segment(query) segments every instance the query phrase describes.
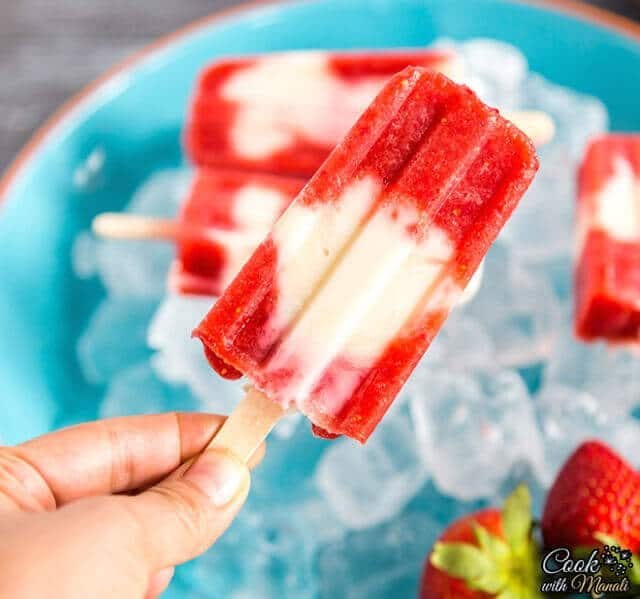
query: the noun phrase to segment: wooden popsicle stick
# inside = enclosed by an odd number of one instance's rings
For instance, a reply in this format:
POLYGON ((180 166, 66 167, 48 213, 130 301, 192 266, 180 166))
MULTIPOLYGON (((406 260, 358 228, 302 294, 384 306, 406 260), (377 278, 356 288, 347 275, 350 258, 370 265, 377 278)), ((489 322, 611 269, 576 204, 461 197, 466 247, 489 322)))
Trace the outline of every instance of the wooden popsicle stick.
POLYGON ((261 392, 253 388, 249 388, 248 392, 232 413, 212 440, 208 447, 223 448, 231 452, 247 463, 255 451, 266 438, 280 418, 287 412, 278 404, 267 397, 261 392))
POLYGON ((544 112, 531 110, 532 111, 512 111, 514 112, 504 111, 503 116, 512 122, 525 133, 529 136, 536 146, 544 145, 552 140, 555 134, 555 124, 551 116, 544 112))
POLYGON ((157 240, 178 242, 191 239, 206 240, 231 248, 236 247, 247 247, 249 252, 260 244, 264 237, 264 231, 225 230, 189 224, 167 219, 129 213, 112 213, 106 212, 95 217, 92 224, 94 235, 105 238, 123 240, 157 240))
POLYGON ((101 237, 120 239, 152 239, 175 240, 182 234, 181 227, 176 221, 127 213, 114 213, 106 212, 95 217, 92 223, 92 228, 95 234, 101 237))

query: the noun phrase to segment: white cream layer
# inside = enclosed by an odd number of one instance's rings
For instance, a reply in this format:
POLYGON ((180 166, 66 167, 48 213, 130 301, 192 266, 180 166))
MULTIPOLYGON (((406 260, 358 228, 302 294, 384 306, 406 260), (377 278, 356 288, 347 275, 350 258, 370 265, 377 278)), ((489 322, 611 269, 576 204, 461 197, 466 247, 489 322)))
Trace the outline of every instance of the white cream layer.
POLYGON ((268 233, 282 211, 292 199, 278 189, 267 185, 249 184, 242 187, 234 194, 232 219, 234 223, 234 230, 226 230, 214 229, 208 232, 209 238, 224 247, 225 253, 225 260, 219 279, 221 288, 226 288, 268 233))
POLYGON ((604 185, 594 195, 591 201, 586 202, 587 209, 582 211, 578 229, 578 250, 581 250, 587 233, 594 229, 605 231, 609 236, 623 242, 640 242, 640 179, 636 177, 631 164, 623 156, 619 156, 614 159, 614 172, 604 185), (590 214, 589 209, 594 210, 590 214))
POLYGON ((283 210, 292 199, 279 189, 271 186, 252 183, 243 186, 236 191, 233 198, 233 221, 240 230, 254 231, 259 230, 264 236, 271 228, 283 210))
MULTIPOLYGON (((416 310, 434 311, 452 307, 462 290, 444 276, 447 264, 453 255, 453 247, 445 232, 433 226, 419 243, 406 230, 418 221, 420 214, 413 208, 380 208, 362 225, 380 189, 375 180, 369 177, 346 189, 337 204, 293 205, 276 226, 273 237, 278 249, 278 306, 273 322, 275 329, 288 328, 287 332, 267 366, 275 370, 295 363, 297 373, 280 397, 302 409, 311 391, 336 357, 343 357, 358 368, 371 367, 396 336, 417 317, 416 310)), ((322 408, 327 413, 337 413, 351 394, 359 372, 341 374, 322 408)))
MULTIPOLYGON (((230 133, 234 149, 238 154, 249 159, 259 159, 268 157, 290 146, 300 137, 317 144, 333 146, 344 136, 359 115, 369 104, 387 81, 387 77, 370 77, 356 82, 346 82, 331 71, 330 64, 330 54, 325 52, 302 52, 298 53, 277 54, 256 59, 255 64, 232 75, 222 90, 224 99, 238 104, 239 108, 230 133)), ((443 72, 448 63, 443 61, 443 72)))
POLYGON ((624 241, 640 241, 640 179, 636 178, 632 165, 622 157, 617 157, 614 162, 614 174, 597 194, 595 198, 596 213, 595 217, 597 225, 607 231, 611 236, 624 241))

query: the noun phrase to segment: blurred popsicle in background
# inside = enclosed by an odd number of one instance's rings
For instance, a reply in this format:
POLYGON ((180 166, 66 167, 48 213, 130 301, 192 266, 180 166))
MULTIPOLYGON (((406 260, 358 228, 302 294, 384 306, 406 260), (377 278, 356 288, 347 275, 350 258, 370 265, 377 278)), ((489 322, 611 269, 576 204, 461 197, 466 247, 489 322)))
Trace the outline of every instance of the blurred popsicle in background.
MULTIPOLYGON (((464 65, 453 50, 437 49, 394 50, 353 52, 299 51, 277 53, 245 58, 220 59, 205 70, 196 86, 186 126, 185 145, 188 154, 196 164, 238 168, 310 178, 316 170, 391 76, 408 66, 420 66, 438 71, 457 81, 464 81, 464 65)), ((553 138, 554 122, 544 113, 527 111, 507 115, 540 145, 553 138)))
POLYGON ((105 213, 95 218, 93 225, 96 235, 109 238, 163 240, 177 243, 177 255, 169 276, 169 289, 186 294, 220 295, 270 229, 273 223, 286 208, 304 184, 302 179, 265 174, 208 168, 195 170, 192 183, 176 219, 161 219, 129 214, 105 213))
POLYGON ((614 342, 640 344, 640 135, 609 134, 595 139, 588 148, 579 172, 579 182, 577 218, 577 249, 578 259, 575 283, 575 329, 578 336, 585 340, 601 338, 614 342))

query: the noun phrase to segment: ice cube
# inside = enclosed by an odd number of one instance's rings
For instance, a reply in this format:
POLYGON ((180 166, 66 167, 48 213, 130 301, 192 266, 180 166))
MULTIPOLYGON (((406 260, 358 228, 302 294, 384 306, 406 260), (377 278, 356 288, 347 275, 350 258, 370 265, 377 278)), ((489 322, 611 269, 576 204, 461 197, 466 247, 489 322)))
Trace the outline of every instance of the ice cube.
POLYGON ((603 437, 603 440, 608 443, 625 459, 637 470, 640 466, 640 457, 638 454, 638 439, 640 439, 640 423, 636 418, 632 419, 626 418, 617 423, 615 427, 610 427, 603 437))
POLYGON ((637 440, 640 436, 640 423, 625 415, 608 410, 607 397, 600 400, 593 395, 582 390, 554 383, 550 383, 543 388, 536 400, 536 408, 542 433, 545 452, 545 466, 542 472, 542 479, 547 485, 552 482, 559 468, 580 443, 589 439, 599 439, 609 444, 626 456, 636 465, 640 462, 636 455, 637 440))
POLYGON ((459 311, 454 311, 449 317, 441 330, 432 343, 418 368, 450 368, 462 370, 471 370, 475 368, 492 364, 494 360, 495 348, 492 340, 483 323, 478 319, 473 318, 459 311))
POLYGON ((573 281, 574 259, 572 254, 559 254, 554 256, 549 256, 540 261, 529 261, 525 259, 526 265, 526 270, 536 277, 544 279, 550 286, 559 302, 558 306, 561 313, 560 317, 561 321, 573 318, 570 313, 573 308, 573 281))
POLYGON ((621 347, 612 347, 600 342, 587 344, 574 338, 570 316, 567 315, 561 334, 555 344, 547 365, 545 379, 549 384, 570 387, 588 393, 598 400, 606 412, 618 416, 628 416, 640 402, 640 358, 629 350, 621 347))
POLYGON ((189 388, 196 402, 196 409, 205 412, 213 412, 221 414, 229 414, 246 394, 243 381, 231 381, 223 378, 216 374, 204 358, 202 348, 193 340, 193 347, 186 356, 182 356, 186 363, 181 366, 175 354, 169 353, 155 354, 152 359, 152 367, 160 379, 173 384, 184 384, 189 388), (189 357, 192 361, 187 364, 189 357))
POLYGON ((542 467, 543 451, 532 405, 526 386, 518 374, 507 370, 487 369, 471 373, 441 370, 420 372, 421 376, 412 382, 410 404, 419 440, 421 454, 435 482, 441 490, 463 501, 492 496, 517 461, 526 460, 537 470, 542 467))
POLYGON ((407 513, 397 519, 366 531, 352 531, 341 540, 323 547, 319 554, 318 565, 321 599, 385 599, 391 597, 416 597, 422 566, 426 557, 442 528, 425 514, 407 513))
POLYGON ((518 486, 522 484, 526 486, 530 493, 532 502, 532 512, 534 519, 541 517, 545 499, 548 489, 548 485, 541 479, 544 469, 539 472, 535 471, 527 461, 521 461, 513 464, 512 468, 492 499, 489 501, 489 505, 497 507, 503 506, 505 500, 518 486))
POLYGON ((157 350, 178 354, 184 353, 185 344, 191 341, 191 333, 212 306, 215 300, 208 296, 186 295, 169 293, 158 307, 149 328, 148 335, 149 346, 157 350))
POLYGON ((465 64, 466 77, 465 81, 483 100, 491 105, 497 105, 504 109, 512 108, 515 92, 525 79, 527 72, 527 61, 521 51, 514 46, 491 39, 478 38, 458 45, 458 49, 465 64))
MULTIPOLYGON (((576 160, 581 158, 588 140, 608 129, 608 114, 605 106, 600 100, 592 96, 583 95, 573 90, 555 84, 536 74, 530 74, 522 84, 520 88, 520 105, 524 107, 534 107, 547 113, 552 117, 556 125, 556 133, 553 146, 562 146, 569 160, 576 160)), ((544 161, 547 148, 541 148, 541 157, 544 161)))
POLYGON ((291 438, 304 419, 300 413, 294 413, 284 416, 286 417, 281 418, 274 428, 272 434, 279 439, 285 440, 291 438))
POLYGON ((92 316, 84 332, 78 340, 77 352, 81 370, 90 383, 104 383, 120 371, 148 357, 151 353, 146 342, 146 329, 155 308, 154 303, 142 298, 107 297, 98 307, 92 316))
POLYGON ((171 243, 150 241, 98 240, 96 244, 96 257, 97 269, 103 284, 110 295, 124 297, 138 297, 158 300, 166 291, 166 279, 169 266, 173 258, 175 249, 171 243))
POLYGON ((185 198, 192 180, 192 171, 188 168, 180 168, 176 169, 168 169, 156 172, 143 183, 134 194, 128 206, 126 211, 144 215, 166 218, 175 218, 185 198))
POLYGON ((148 338, 150 346, 158 351, 153 360, 153 365, 157 373, 163 380, 187 385, 198 400, 200 410, 221 413, 229 413, 245 394, 240 381, 229 381, 217 375, 213 370, 206 359, 200 342, 191 338, 191 332, 210 308, 214 300, 210 297, 169 294, 159 307, 149 327, 148 338))
POLYGON ((112 378, 100 408, 99 413, 101 418, 105 418, 137 414, 151 414, 178 410, 183 411, 189 411, 195 409, 191 396, 185 388, 167 385, 158 379, 147 360, 132 366, 122 371, 112 378))
POLYGON ((518 103, 520 108, 535 108, 550 114, 556 125, 556 133, 552 142, 539 148, 541 167, 533 183, 501 235, 501 239, 508 241, 514 250, 525 260, 544 261, 571 256, 574 236, 573 229, 575 205, 575 173, 587 142, 594 136, 607 130, 608 116, 605 106, 599 100, 558 86, 536 75, 530 75, 522 84, 514 97, 520 96, 518 103))
POLYGON ((82 232, 77 236, 72 248, 72 264, 74 272, 79 279, 87 279, 95 276, 98 267, 97 263, 96 248, 96 240, 90 232, 82 232))
MULTIPOLYGON (((107 240, 99 240, 96 244, 96 257, 97 269, 108 292, 114 295, 159 298, 165 293, 167 273, 175 252, 174 244, 169 242, 145 240, 141 241, 107 240)), ((158 172, 151 177, 136 191, 126 211, 153 217, 175 218, 189 183, 191 175, 189 171, 175 169, 158 172)))
POLYGON ((406 410, 399 405, 389 413, 366 444, 362 446, 351 440, 344 438, 333 442, 323 456, 316 470, 315 477, 318 487, 337 515, 346 526, 356 529, 369 527, 388 520, 398 514, 417 492, 426 479, 425 469, 420 457, 410 419, 406 410))
POLYGON ((502 244, 495 244, 487 255, 485 262, 485 273, 482 286, 476 297, 468 304, 459 309, 460 313, 474 319, 485 327, 491 337, 495 350, 493 354, 497 363, 507 367, 524 367, 544 361, 550 353, 555 333, 559 322, 561 306, 549 283, 542 275, 527 269, 517 261, 507 247, 502 244))
POLYGON ((527 193, 500 235, 500 240, 509 244, 509 248, 522 260, 529 262, 541 262, 571 255, 574 241, 573 229, 575 208, 575 177, 566 174, 576 172, 577 164, 568 156, 564 146, 556 145, 546 151, 549 157, 541 162, 540 169, 527 193))

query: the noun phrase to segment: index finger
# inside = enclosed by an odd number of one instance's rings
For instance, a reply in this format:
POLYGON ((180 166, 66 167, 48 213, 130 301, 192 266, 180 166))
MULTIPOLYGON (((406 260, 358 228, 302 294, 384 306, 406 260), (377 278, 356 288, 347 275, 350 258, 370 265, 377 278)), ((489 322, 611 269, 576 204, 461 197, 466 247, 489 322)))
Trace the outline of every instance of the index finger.
POLYGON ((5 456, 21 462, 20 467, 27 470, 20 472, 21 486, 26 487, 31 495, 39 498, 38 503, 43 507, 51 509, 79 498, 91 495, 116 493, 148 486, 172 472, 183 462, 203 450, 224 421, 223 416, 189 413, 169 413, 165 414, 108 419, 71 427, 1 451, 5 456))

